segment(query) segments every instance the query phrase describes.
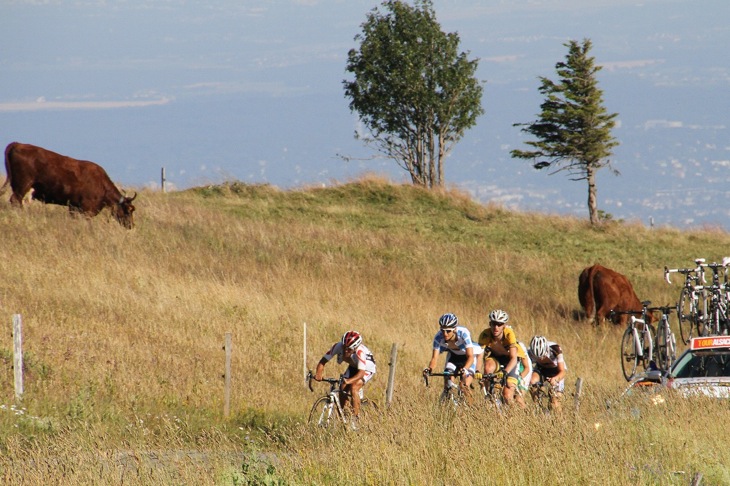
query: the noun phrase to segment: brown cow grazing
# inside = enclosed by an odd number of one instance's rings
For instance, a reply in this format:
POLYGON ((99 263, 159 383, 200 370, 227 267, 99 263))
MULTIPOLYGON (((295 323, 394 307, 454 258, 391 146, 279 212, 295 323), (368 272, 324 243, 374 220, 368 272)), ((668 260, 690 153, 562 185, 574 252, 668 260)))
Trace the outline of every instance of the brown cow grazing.
MULTIPOLYGON (((612 310, 619 311, 642 311, 642 305, 628 279, 619 273, 597 264, 583 269, 579 278, 578 295, 580 303, 590 321, 600 325, 612 310)), ((629 315, 622 314, 614 316, 612 320, 615 324, 626 325, 629 315)), ((652 323, 652 316, 648 315, 648 320, 652 323)))
POLYGON ((104 169, 96 163, 78 160, 32 145, 13 142, 8 145, 5 151, 5 163, 7 179, 0 191, 1 196, 9 183, 13 192, 10 201, 12 205, 22 207, 24 196, 32 189, 32 198, 48 203, 68 206, 70 211, 84 214, 90 217, 94 216, 107 207, 120 224, 130 229, 134 226, 133 213, 135 209, 131 202, 136 198, 136 193, 131 197, 122 194, 113 183, 104 169))

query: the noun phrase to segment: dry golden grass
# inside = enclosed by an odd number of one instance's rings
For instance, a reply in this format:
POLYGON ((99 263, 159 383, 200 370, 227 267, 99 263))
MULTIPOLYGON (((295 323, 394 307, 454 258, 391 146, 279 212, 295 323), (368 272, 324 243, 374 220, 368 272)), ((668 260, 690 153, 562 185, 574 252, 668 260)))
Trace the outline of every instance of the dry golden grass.
POLYGON ((711 426, 724 420, 727 404, 672 401, 661 407, 623 401, 607 411, 605 401, 617 398, 625 385, 617 360, 621 328, 590 328, 578 319, 577 277, 583 267, 599 262, 627 274, 640 296, 661 305, 675 300, 680 288, 663 283, 662 267, 686 265, 696 256, 719 260, 730 242, 727 233, 657 229, 613 223, 596 230, 577 219, 510 212, 494 206, 479 206, 455 190, 434 193, 371 178, 331 188, 283 192, 270 187, 233 184, 167 195, 142 191, 138 199, 137 228, 129 232, 103 214, 92 220, 71 218, 65 209, 33 203, 22 212, 0 205, 0 318, 9 331, 13 313, 23 315, 26 391, 23 402, 13 405, 11 332, 0 334, 3 363, 0 387, 0 473, 9 483, 34 483, 41 478, 63 484, 240 484, 280 480, 285 483, 458 484, 467 476, 476 484, 542 484, 550 482, 581 484, 685 484, 696 470, 719 483, 730 479, 722 464, 730 464, 728 440, 711 426), (476 335, 485 325, 487 312, 496 306, 507 310, 521 341, 541 332, 564 346, 570 372, 567 401, 570 405, 577 376, 586 380, 585 397, 578 414, 569 405, 564 415, 548 419, 517 411, 502 420, 482 409, 447 416, 435 405, 437 390, 424 388, 418 373, 427 362, 438 316, 449 310, 476 335), (348 328, 359 329, 378 359, 379 371, 367 393, 383 401, 391 344, 399 344, 395 403, 380 422, 372 423, 358 436, 312 432, 303 425, 314 397, 302 384, 302 323, 308 325, 308 367, 348 328), (223 418, 224 333, 233 333, 232 417, 223 418))

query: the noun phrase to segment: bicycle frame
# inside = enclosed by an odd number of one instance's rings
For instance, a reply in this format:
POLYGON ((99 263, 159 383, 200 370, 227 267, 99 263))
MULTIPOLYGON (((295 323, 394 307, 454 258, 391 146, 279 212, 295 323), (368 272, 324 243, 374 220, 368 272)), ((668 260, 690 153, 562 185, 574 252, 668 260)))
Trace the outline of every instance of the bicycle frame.
POLYGON ((712 285, 706 288, 710 291, 710 300, 708 316, 708 322, 709 326, 705 326, 705 331, 704 335, 719 335, 728 332, 730 325, 727 314, 728 296, 728 279, 726 263, 713 263, 709 264, 701 264, 702 267, 710 268, 713 272, 712 285), (723 268, 724 278, 724 282, 720 283, 720 277, 719 272, 723 268))
POLYGON ((648 311, 660 311, 662 314, 660 323, 657 329, 654 345, 655 354, 658 368, 667 372, 676 358, 676 338, 671 328, 669 321, 669 316, 672 310, 677 310, 676 307, 672 307, 668 306, 649 308, 648 311))
POLYGON ((497 410, 501 412, 503 403, 503 399, 502 395, 503 391, 506 386, 506 380, 507 376, 503 366, 501 366, 496 372, 483 375, 479 382, 483 394, 487 400, 494 404, 497 410))
POLYGON ((460 386, 455 383, 452 378, 460 375, 456 375, 452 372, 447 371, 443 372, 430 372, 423 375, 426 387, 429 387, 428 376, 441 376, 445 378, 444 388, 439 401, 443 403, 448 401, 452 402, 454 406, 459 406, 463 399, 463 391, 460 386))
MULTIPOLYGON (((323 378, 322 381, 330 384, 330 390, 324 395, 316 400, 311 410, 308 422, 311 424, 316 420, 316 425, 323 427, 328 427, 331 422, 333 411, 344 426, 348 423, 340 399, 340 387, 345 377, 341 376, 338 378, 323 378)), ((307 376, 309 391, 314 391, 312 387, 313 374, 310 370, 307 376)))
POLYGON ((643 301, 641 311, 611 311, 611 314, 623 314, 631 316, 626 330, 623 335, 621 345, 621 363, 624 376, 627 381, 630 381, 635 375, 638 363, 641 362, 644 369, 648 368, 653 359, 653 355, 654 337, 655 333, 653 327, 648 322, 650 301, 643 301), (637 328, 637 324, 641 324, 641 329, 637 328), (637 318, 636 315, 641 315, 641 318, 637 318))
POLYGON ((555 394, 553 385, 547 380, 546 380, 540 375, 541 380, 530 385, 529 390, 534 402, 540 409, 546 413, 548 413, 552 410, 553 400, 555 394))
POLYGON ((703 329, 708 316, 707 300, 704 289, 699 283, 706 283, 704 271, 704 266, 705 259, 701 258, 694 259, 697 266, 696 268, 670 269, 665 266, 664 273, 665 279, 668 284, 672 284, 669 277, 670 273, 682 273, 685 277, 684 285, 680 291, 679 300, 677 304, 678 317, 680 326, 680 336, 684 344, 688 344, 693 335, 695 328, 698 335, 703 329), (686 322, 688 326, 684 325, 686 322))

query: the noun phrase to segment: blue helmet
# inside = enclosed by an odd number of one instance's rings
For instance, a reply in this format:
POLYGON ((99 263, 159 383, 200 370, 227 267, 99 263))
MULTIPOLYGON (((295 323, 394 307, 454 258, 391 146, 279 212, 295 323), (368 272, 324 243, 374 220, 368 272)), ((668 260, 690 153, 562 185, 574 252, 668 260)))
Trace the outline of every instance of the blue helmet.
POLYGON ((457 316, 451 313, 448 313, 441 316, 439 320, 439 326, 443 329, 452 329, 458 326, 458 320, 457 316))

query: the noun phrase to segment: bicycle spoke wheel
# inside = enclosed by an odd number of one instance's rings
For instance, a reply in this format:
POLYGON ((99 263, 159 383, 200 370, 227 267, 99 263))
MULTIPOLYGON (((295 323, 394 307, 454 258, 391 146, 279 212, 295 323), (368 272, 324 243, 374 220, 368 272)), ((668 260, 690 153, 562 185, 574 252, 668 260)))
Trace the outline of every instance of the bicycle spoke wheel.
POLYGON ((552 394, 553 394, 551 385, 546 382, 536 389, 535 398, 535 402, 537 405, 539 410, 545 414, 549 414, 552 408, 552 394))
POLYGON ((669 338, 667 344, 667 354, 668 358, 667 371, 669 369, 676 359, 676 338, 673 332, 669 331, 669 338))
POLYGON ((621 364, 623 373, 626 380, 629 382, 635 373, 637 367, 638 361, 633 331, 631 328, 627 328, 623 336, 621 346, 621 364))
POLYGON ((669 338, 666 326, 662 323, 657 331, 655 351, 657 366, 663 370, 668 370, 671 360, 669 356, 669 338))
POLYGON ((696 316, 693 310, 689 289, 683 288, 680 294, 680 298, 678 304, 678 315, 680 336, 684 344, 688 344, 692 336, 693 324, 695 322, 696 316))
POLYGON ((329 398, 325 396, 326 397, 320 397, 314 404, 310 412, 308 424, 326 428, 330 426, 338 420, 338 415, 339 413, 334 403, 330 402, 329 398))

